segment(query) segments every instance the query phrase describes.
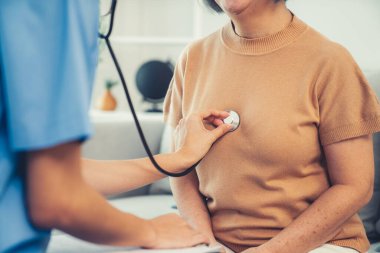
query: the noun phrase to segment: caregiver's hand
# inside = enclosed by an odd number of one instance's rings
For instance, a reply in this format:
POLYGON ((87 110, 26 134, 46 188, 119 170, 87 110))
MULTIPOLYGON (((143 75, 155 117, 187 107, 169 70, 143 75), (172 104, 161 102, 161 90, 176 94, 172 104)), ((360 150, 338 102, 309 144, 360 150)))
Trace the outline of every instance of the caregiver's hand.
POLYGON ((229 116, 229 112, 214 110, 210 110, 205 112, 192 114, 180 121, 174 133, 175 150, 183 154, 187 159, 191 159, 192 164, 196 163, 204 157, 211 147, 213 143, 229 131, 232 127, 231 125, 223 123, 223 119, 229 116))
POLYGON ((189 247, 201 244, 209 244, 209 241, 207 237, 201 233, 191 228, 186 221, 176 214, 166 214, 153 219, 148 221, 150 222, 153 239, 149 239, 149 244, 144 247, 148 248, 163 249, 189 247))

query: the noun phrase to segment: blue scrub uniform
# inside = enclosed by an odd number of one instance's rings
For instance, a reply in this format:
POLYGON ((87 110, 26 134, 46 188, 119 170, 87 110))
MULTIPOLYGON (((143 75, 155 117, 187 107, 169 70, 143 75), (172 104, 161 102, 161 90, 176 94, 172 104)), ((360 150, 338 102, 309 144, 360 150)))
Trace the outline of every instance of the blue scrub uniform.
POLYGON ((91 132, 88 114, 92 86, 97 60, 98 0, 0 0, 0 252, 44 252, 51 232, 39 230, 31 225, 27 212, 24 175, 25 169, 22 160, 24 152, 52 147, 59 144, 88 138, 91 132))

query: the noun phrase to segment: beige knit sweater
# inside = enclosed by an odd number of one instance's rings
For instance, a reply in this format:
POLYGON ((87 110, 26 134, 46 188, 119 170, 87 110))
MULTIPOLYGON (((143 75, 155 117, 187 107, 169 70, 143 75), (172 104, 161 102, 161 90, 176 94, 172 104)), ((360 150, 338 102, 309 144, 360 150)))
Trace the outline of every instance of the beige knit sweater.
MULTIPOLYGON (((295 16, 290 25, 279 33, 256 39, 245 39, 236 35, 230 23, 219 31, 187 47, 177 65, 174 77, 167 95, 164 108, 166 120, 175 127, 180 119, 192 112, 213 108, 218 109, 233 109, 241 115, 241 124, 238 130, 224 137, 214 145, 197 170, 200 185, 199 190, 206 197, 216 238, 238 252, 250 247, 262 244, 273 237, 294 220, 330 187, 322 146, 354 137, 380 131, 380 107, 377 99, 354 60, 343 47, 329 40, 308 26, 295 16)), ((356 214, 344 224, 336 237, 328 243, 353 248, 364 253, 370 246, 359 218, 356 214)))

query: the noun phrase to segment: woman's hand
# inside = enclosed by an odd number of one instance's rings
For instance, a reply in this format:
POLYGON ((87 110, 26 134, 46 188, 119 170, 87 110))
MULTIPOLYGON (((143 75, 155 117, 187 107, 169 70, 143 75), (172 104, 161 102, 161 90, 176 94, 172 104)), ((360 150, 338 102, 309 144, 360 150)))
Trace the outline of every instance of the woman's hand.
POLYGON ((152 233, 152 239, 150 239, 147 245, 144 245, 145 248, 162 249, 177 248, 190 247, 201 244, 209 244, 210 242, 208 238, 200 232, 193 229, 186 221, 176 214, 167 214, 155 218, 149 221, 152 233))
POLYGON ((232 126, 228 124, 223 124, 223 119, 229 116, 229 112, 215 110, 211 110, 206 112, 192 114, 180 121, 175 131, 174 136, 175 150, 183 154, 186 158, 191 159, 192 162, 195 163, 202 159, 210 149, 213 143, 230 130, 232 126))

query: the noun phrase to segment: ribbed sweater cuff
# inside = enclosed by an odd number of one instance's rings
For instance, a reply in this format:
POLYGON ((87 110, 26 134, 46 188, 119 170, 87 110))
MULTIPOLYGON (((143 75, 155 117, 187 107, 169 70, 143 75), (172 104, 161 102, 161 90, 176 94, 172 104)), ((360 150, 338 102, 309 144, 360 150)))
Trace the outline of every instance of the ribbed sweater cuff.
POLYGON ((320 135, 322 145, 326 145, 352 138, 374 133, 376 132, 380 132, 380 115, 376 115, 372 117, 352 124, 342 126, 330 131, 325 132, 321 132, 320 135))

